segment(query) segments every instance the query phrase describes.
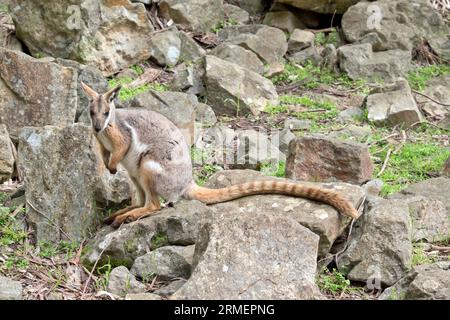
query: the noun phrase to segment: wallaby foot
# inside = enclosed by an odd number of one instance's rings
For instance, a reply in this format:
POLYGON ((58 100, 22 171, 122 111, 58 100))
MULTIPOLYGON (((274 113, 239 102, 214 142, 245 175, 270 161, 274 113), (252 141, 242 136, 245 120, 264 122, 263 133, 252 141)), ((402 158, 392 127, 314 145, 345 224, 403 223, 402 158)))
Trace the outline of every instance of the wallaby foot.
POLYGON ((135 209, 117 216, 114 219, 111 225, 112 227, 117 228, 124 223, 128 223, 134 221, 138 220, 137 219, 149 216, 155 213, 160 210, 152 206, 153 207, 147 207, 135 209))
POLYGON ((117 211, 109 217, 103 220, 104 223, 109 225, 110 224, 114 221, 116 217, 126 213, 129 211, 130 211, 139 207, 140 206, 135 205, 131 205, 117 211))

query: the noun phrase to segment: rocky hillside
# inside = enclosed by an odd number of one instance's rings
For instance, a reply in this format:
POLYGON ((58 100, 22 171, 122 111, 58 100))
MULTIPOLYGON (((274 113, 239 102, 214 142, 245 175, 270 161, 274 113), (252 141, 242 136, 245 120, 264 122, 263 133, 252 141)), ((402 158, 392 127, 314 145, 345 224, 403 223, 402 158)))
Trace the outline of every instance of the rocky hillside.
POLYGON ((58 1, 0 0, 0 299, 130 299, 450 299, 450 9, 446 1, 409 0, 343 1, 272 0, 146 0, 58 1), (89 120, 88 100, 80 86, 82 81, 101 93, 122 84, 117 108, 143 108, 164 114, 181 129, 191 147, 197 184, 216 188, 249 181, 268 179, 296 181, 338 191, 360 210, 361 216, 354 222, 327 205, 306 199, 275 195, 258 195, 211 206, 195 201, 181 201, 155 215, 113 229, 102 224, 103 219, 130 202, 133 188, 123 167, 113 176, 105 169, 89 120))

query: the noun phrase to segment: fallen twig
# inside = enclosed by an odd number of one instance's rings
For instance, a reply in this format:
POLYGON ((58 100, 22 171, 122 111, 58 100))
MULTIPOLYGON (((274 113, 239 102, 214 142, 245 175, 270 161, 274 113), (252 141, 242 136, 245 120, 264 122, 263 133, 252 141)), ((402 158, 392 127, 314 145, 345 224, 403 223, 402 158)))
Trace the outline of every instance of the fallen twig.
POLYGON ((381 175, 385 170, 387 166, 390 156, 393 150, 393 149, 390 148, 387 152, 385 160, 382 167, 380 171, 377 175, 377 177, 381 176, 381 175))
POLYGON ((441 102, 440 102, 433 98, 425 94, 415 90, 410 90, 414 93, 422 96, 426 98, 427 98, 435 103, 443 106, 450 107, 450 104, 445 104, 441 102))

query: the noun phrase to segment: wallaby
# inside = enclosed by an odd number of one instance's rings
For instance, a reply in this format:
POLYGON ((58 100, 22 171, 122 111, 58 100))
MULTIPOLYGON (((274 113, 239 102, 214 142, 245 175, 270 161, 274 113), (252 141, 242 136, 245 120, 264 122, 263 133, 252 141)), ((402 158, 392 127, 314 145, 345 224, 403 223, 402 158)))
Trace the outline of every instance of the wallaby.
POLYGON ((195 199, 207 204, 211 204, 228 201, 246 196, 260 194, 280 194, 301 197, 320 201, 331 205, 337 209, 340 213, 354 218, 358 218, 358 212, 351 203, 335 192, 326 189, 295 183, 271 180, 250 182, 219 189, 210 189, 199 186, 194 182, 192 172, 192 165, 189 148, 182 133, 172 122, 162 115, 153 111, 134 109, 116 109, 114 102, 121 88, 120 86, 102 94, 100 94, 82 82, 83 89, 90 98, 90 116, 94 133, 101 147, 103 160, 110 173, 115 174, 119 163, 126 169, 136 189, 135 199, 132 205, 115 213, 104 221, 116 228, 125 222, 129 222, 156 212, 161 209, 160 196, 170 203, 176 202, 180 197, 187 199, 195 199))

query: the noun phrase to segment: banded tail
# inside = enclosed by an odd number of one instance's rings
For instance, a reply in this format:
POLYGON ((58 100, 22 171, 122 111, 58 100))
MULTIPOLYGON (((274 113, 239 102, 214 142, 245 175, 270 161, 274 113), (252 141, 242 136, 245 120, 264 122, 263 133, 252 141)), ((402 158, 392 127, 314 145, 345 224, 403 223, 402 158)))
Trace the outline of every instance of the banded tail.
POLYGON ((345 199, 337 192, 317 187, 288 182, 271 180, 265 181, 256 181, 233 185, 229 187, 217 189, 211 189, 202 187, 192 183, 184 194, 185 198, 193 200, 197 200, 206 204, 212 204, 224 202, 252 195, 265 194, 277 194, 300 197, 319 201, 330 205, 337 209, 342 214, 354 218, 359 216, 358 212, 349 201, 345 199))

